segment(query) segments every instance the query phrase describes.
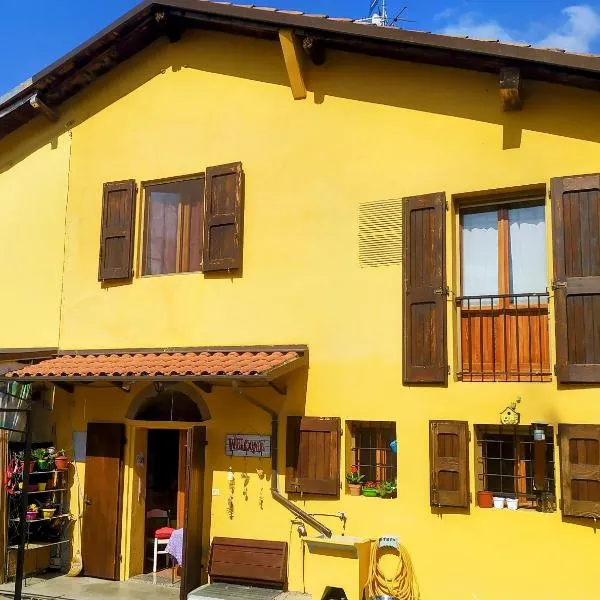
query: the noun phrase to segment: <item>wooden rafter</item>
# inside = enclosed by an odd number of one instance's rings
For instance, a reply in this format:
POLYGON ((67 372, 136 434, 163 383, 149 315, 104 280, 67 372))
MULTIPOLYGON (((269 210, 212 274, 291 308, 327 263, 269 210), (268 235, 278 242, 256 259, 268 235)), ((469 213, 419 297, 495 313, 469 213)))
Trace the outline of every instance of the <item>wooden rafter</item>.
POLYGON ((303 65, 303 52, 298 38, 291 29, 279 29, 279 39, 287 72, 291 90, 295 100, 307 98, 307 91, 304 78, 303 65))

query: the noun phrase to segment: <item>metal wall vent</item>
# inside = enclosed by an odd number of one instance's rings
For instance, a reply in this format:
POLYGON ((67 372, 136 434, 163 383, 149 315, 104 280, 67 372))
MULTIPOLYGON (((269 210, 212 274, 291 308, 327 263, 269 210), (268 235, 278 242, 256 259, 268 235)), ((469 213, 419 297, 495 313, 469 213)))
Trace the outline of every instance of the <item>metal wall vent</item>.
POLYGON ((359 206, 359 262, 361 267, 374 267, 390 265, 400 265, 402 258, 402 199, 391 199, 364 203, 359 206))

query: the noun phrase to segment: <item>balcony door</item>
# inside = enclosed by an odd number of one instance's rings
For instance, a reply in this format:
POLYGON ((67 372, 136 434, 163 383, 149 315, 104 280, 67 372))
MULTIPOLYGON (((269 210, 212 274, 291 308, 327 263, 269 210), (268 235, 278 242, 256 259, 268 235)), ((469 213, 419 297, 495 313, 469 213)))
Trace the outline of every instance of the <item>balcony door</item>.
POLYGON ((466 381, 544 381, 550 378, 548 322, 547 261, 545 211, 543 202, 527 201, 480 207, 462 211, 460 215, 461 295, 458 300, 461 330, 461 361, 462 379, 466 381))

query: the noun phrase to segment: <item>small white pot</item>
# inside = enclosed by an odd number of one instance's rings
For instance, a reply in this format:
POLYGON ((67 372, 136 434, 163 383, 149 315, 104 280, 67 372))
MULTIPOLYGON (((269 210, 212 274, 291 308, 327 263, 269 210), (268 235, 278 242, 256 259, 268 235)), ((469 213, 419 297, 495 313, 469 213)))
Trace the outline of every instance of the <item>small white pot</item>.
POLYGON ((493 500, 494 508, 499 509, 503 509, 504 507, 505 499, 502 497, 493 497, 493 500))
POLYGON ((518 508, 518 499, 514 498, 507 498, 506 501, 507 508, 510 510, 517 510, 518 508))

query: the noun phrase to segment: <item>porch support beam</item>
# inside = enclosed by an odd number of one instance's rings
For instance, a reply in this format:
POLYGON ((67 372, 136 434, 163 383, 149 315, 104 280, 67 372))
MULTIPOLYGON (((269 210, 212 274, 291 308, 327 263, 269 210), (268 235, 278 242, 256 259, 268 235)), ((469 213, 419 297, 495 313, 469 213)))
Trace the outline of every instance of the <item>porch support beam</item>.
POLYGON ((75 388, 74 384, 70 383, 62 382, 54 382, 55 386, 61 389, 69 394, 73 394, 75 390, 75 388))
POLYGON ((281 385, 277 384, 273 381, 269 381, 269 386, 276 391, 279 395, 284 396, 287 394, 287 388, 285 385, 281 385))
POLYGON ((206 394, 211 394, 213 390, 213 384, 203 381, 193 381, 193 384, 206 394))
POLYGON ((122 391, 126 393, 130 393, 133 382, 119 381, 111 381, 110 384, 118 388, 122 391))
POLYGON ((516 67, 507 67, 501 69, 499 79, 500 93, 504 111, 510 111, 522 109, 523 101, 521 90, 521 82, 520 69, 516 67))
POLYGON ((31 106, 37 111, 44 115, 48 120, 52 122, 56 122, 59 117, 58 112, 51 108, 46 105, 40 98, 37 91, 29 100, 31 106))
POLYGON ((307 98, 307 92, 304 79, 303 66, 303 52, 298 38, 295 34, 292 29, 279 29, 279 39, 291 89, 294 99, 298 100, 307 98))

